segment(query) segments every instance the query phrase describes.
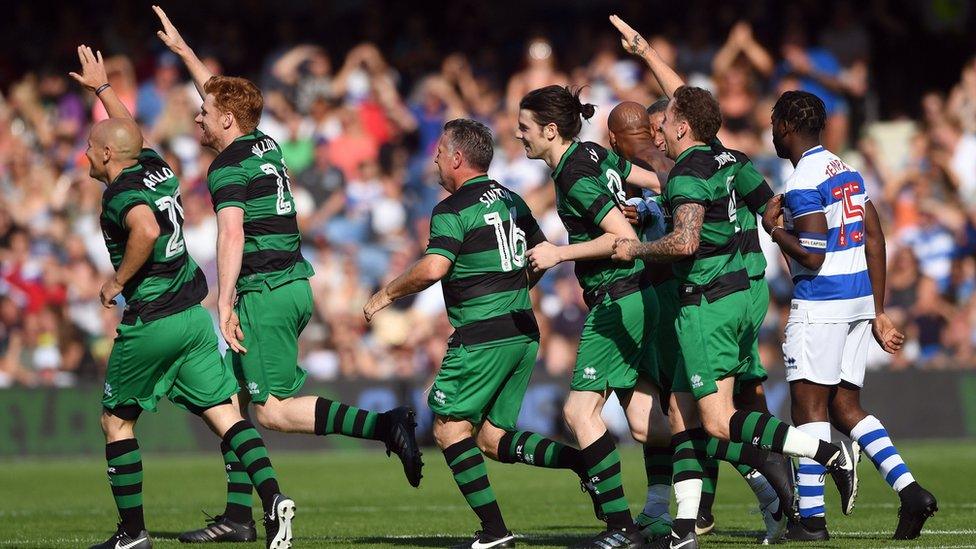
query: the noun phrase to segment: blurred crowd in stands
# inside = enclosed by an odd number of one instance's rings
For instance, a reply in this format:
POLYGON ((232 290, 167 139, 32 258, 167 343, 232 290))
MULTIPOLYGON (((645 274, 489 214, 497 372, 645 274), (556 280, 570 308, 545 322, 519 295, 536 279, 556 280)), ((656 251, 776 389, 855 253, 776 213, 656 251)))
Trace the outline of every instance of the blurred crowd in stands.
MULTIPOLYGON (((566 28, 523 30, 519 42, 493 54, 478 48, 478 33, 493 33, 471 21, 448 32, 414 17, 405 19, 402 32, 336 48, 327 35, 309 43, 281 42, 254 57, 253 25, 222 21, 220 27, 195 25, 177 10, 170 15, 217 74, 231 67, 260 83, 266 104, 259 128, 279 141, 289 168, 304 237, 304 254, 314 266, 315 316, 301 338, 301 363, 315 379, 428 379, 441 360, 450 331, 438 285, 383 312, 367 326, 361 307, 377 286, 396 276, 424 251, 431 208, 443 197, 431 157, 444 122, 461 116, 482 120, 495 131, 496 153, 489 175, 525 197, 550 240, 564 242, 566 235, 556 214, 550 172, 542 161, 529 160, 513 134, 518 100, 529 90, 551 84, 586 86, 583 98, 599 107, 580 138, 607 144, 606 115, 622 99, 651 104, 661 93, 642 65, 622 51, 604 13, 585 14, 578 41, 567 41, 566 28), (246 42, 247 60, 234 46, 246 42), (518 51, 518 57, 498 60, 507 51, 518 51)), ((888 254, 887 311, 909 336, 905 351, 894 357, 872 353, 872 368, 975 368, 976 362, 976 61, 974 48, 956 55, 946 84, 912 82, 907 89, 922 90, 897 106, 885 107, 885 94, 897 94, 899 60, 876 59, 881 33, 905 31, 905 24, 926 25, 930 32, 959 33, 955 14, 892 15, 883 5, 861 11, 850 2, 837 2, 811 20, 796 11, 777 12, 776 20, 718 9, 712 25, 697 24, 699 14, 665 27, 637 14, 629 19, 690 84, 709 88, 722 104, 724 145, 747 152, 776 191, 793 168, 773 154, 769 124, 771 104, 782 90, 805 89, 824 98, 829 117, 824 143, 861 171, 885 223, 888 254)), ((89 177, 84 152, 90 123, 106 117, 104 110, 67 77, 72 57, 58 54, 59 63, 19 67, 1 64, 0 115, 0 386, 64 386, 101 379, 121 311, 99 305, 99 287, 112 271, 98 222, 103 184, 89 177)), ((181 179, 186 247, 206 273, 213 289, 205 305, 214 309, 216 225, 205 177, 215 152, 200 147, 193 118, 201 103, 178 59, 153 44, 151 13, 123 7, 143 35, 133 39, 118 21, 102 34, 71 32, 48 45, 72 53, 81 39, 105 53, 111 84, 142 125, 148 143, 162 153, 181 179)), ((570 265, 563 265, 547 275, 533 294, 543 334, 539 369, 568 379, 586 309, 570 265)), ((766 241, 772 301, 761 340, 765 365, 781 370, 780 340, 792 285, 779 252, 766 241)), ((365 19, 381 17, 370 3, 365 19)), ((58 25, 77 29, 67 15, 58 25)))

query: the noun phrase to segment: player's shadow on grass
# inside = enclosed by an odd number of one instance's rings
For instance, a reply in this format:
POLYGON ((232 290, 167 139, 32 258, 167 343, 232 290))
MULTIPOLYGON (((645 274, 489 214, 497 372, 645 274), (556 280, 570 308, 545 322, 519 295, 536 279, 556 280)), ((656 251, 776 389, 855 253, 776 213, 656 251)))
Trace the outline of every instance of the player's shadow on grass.
MULTIPOLYGON (((449 547, 469 542, 471 538, 463 536, 454 537, 434 536, 426 537, 418 534, 418 536, 400 537, 393 538, 380 536, 358 537, 345 538, 341 543, 364 544, 380 544, 413 547, 449 547)), ((521 546, 566 546, 575 544, 592 536, 578 534, 568 535, 557 534, 553 535, 533 534, 517 535, 517 543, 521 546)))

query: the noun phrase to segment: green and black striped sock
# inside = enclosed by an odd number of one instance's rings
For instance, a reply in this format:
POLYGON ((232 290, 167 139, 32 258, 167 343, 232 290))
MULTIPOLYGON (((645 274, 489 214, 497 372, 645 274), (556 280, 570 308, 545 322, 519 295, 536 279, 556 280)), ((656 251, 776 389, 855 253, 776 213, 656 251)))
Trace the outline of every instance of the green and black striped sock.
POLYGON ((446 460, 452 471, 454 479, 469 505, 479 518, 484 532, 497 536, 504 536, 508 531, 488 478, 484 458, 472 437, 468 437, 442 450, 446 460))
POLYGON ((270 510, 273 498, 280 490, 273 467, 263 440, 260 435, 249 421, 241 420, 232 426, 223 437, 223 442, 229 446, 240 461, 246 471, 251 483, 256 489, 262 501, 265 513, 270 510))
POLYGON ((585 466, 588 481, 594 484, 597 498, 609 528, 621 529, 633 527, 633 522, 629 507, 624 495, 619 454, 609 432, 605 432, 602 436, 581 451, 583 462, 585 466))
POLYGON ((643 446, 643 454, 647 484, 647 496, 642 513, 649 517, 658 517, 668 512, 669 508, 673 469, 672 464, 672 457, 673 451, 670 444, 663 446, 653 446, 647 445, 643 446))
POLYGON ((672 482, 672 450, 670 445, 660 446, 653 446, 645 445, 643 448, 643 454, 648 486, 661 485, 670 486, 672 482))
POLYGON ((546 468, 569 469, 579 471, 583 470, 580 450, 563 444, 538 434, 526 431, 508 431, 499 439, 498 452, 499 461, 505 463, 523 463, 546 468))
MULTIPOLYGON (((730 418, 730 441, 770 450, 779 453, 783 453, 789 426, 771 415, 759 412, 736 411, 730 418)), ((753 465, 751 462, 746 465, 753 465)))
POLYGON ((318 435, 340 434, 361 439, 385 440, 390 428, 386 414, 369 411, 347 405, 342 403, 319 397, 316 402, 314 432, 318 435))
POLYGON ((141 456, 137 440, 132 438, 107 443, 105 450, 108 476, 111 488, 121 521, 123 530, 129 535, 134 537, 138 535, 140 531, 145 530, 142 489, 143 471, 141 456))
POLYGON ((714 437, 708 437, 706 449, 708 457, 728 462, 732 465, 744 476, 761 467, 768 457, 768 451, 746 444, 721 440, 714 437))
POLYGON ((712 512, 712 508, 715 498, 717 488, 719 473, 719 461, 713 458, 708 458, 703 464, 702 491, 699 507, 699 516, 705 514, 710 515, 712 512))
POLYGON ((244 466, 240 461, 232 448, 227 443, 222 441, 220 447, 223 457, 227 479, 226 505, 223 515, 233 521, 240 523, 249 523, 252 519, 252 495, 253 487, 249 476, 244 466))

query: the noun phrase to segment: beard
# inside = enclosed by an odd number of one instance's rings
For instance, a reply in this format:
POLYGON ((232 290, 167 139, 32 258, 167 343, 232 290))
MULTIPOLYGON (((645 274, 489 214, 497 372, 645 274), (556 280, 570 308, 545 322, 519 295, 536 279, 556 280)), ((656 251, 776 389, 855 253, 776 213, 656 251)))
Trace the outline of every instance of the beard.
POLYGON ((201 125, 202 134, 200 140, 201 145, 206 147, 211 148, 216 150, 218 142, 215 135, 212 134, 205 126, 201 125))
POLYGON ((786 146, 782 141, 783 140, 777 139, 774 134, 773 143, 775 151, 778 157, 785 159, 789 158, 789 152, 786 146))

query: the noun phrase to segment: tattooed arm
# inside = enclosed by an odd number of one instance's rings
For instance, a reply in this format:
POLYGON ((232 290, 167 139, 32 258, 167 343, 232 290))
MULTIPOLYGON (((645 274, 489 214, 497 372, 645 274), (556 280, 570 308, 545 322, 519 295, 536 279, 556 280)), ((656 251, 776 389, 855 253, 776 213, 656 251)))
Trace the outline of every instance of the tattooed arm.
POLYGON ((615 241, 613 259, 622 260, 631 260, 638 257, 655 262, 666 263, 679 261, 695 254, 699 247, 705 209, 703 205, 695 203, 686 203, 678 206, 674 214, 674 228, 672 232, 657 240, 645 243, 634 240, 620 238, 615 241))

